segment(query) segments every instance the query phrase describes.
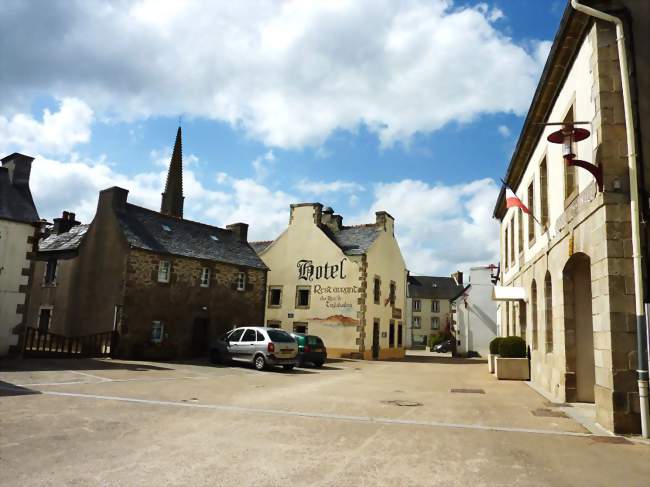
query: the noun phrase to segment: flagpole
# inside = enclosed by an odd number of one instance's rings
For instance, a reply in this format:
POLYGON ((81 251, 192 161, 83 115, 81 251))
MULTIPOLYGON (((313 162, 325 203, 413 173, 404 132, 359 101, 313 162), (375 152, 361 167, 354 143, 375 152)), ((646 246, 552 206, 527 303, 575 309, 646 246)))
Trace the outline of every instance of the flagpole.
MULTIPOLYGON (((529 211, 529 215, 540 227, 544 227, 541 223, 534 215, 531 209, 527 207, 529 211)), ((503 185, 513 193, 517 199, 516 193, 513 188, 509 185, 501 178, 500 179, 503 185)), ((521 208, 519 210, 523 211, 521 208)))

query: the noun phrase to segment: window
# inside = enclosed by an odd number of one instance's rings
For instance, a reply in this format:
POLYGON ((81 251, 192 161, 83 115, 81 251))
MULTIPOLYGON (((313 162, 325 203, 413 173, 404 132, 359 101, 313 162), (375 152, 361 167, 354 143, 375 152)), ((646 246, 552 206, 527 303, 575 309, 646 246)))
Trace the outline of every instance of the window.
POLYGON ((399 322, 398 325, 398 333, 397 337, 398 343, 397 341, 398 347, 402 347, 403 345, 403 326, 401 322, 399 322))
POLYGON ((256 331, 252 329, 246 329, 241 340, 243 342, 252 342, 256 341, 256 331))
POLYGON ((504 255, 503 260, 505 268, 506 267, 508 267, 509 261, 508 256, 509 258, 509 243, 508 236, 509 234, 508 229, 508 225, 505 225, 504 236, 504 255))
POLYGON ((431 329, 434 330, 439 330, 440 326, 439 325, 439 317, 432 317, 431 320, 431 329))
POLYGON ((514 215, 511 219, 509 224, 510 228, 509 232, 510 234, 510 265, 514 265, 515 260, 514 255, 515 257, 515 251, 514 230, 514 226, 515 218, 514 215))
POLYGON ((276 320, 268 320, 267 323, 267 327, 272 328, 281 328, 281 322, 276 320))
MULTIPOLYGON (((524 247, 523 244, 523 213, 520 211, 518 211, 517 213, 518 241, 518 251, 519 253, 523 252, 524 247)), ((513 260, 514 262, 514 257, 513 260)))
POLYGON ((528 208, 532 214, 527 215, 528 225, 528 242, 530 243, 535 240, 535 228, 533 215, 535 214, 535 203, 534 184, 534 180, 528 185, 528 208))
POLYGON ((546 352, 549 353, 553 352, 553 312, 552 291, 551 274, 547 271, 545 278, 545 317, 545 330, 546 352))
POLYGON ((246 274, 243 272, 239 272, 237 278, 237 282, 236 289, 239 291, 244 291, 246 287, 246 274))
POLYGON ((412 319, 412 327, 415 329, 420 329, 421 327, 421 317, 417 316, 414 316, 412 319))
POLYGON ((242 336, 245 330, 240 328, 233 331, 228 335, 228 341, 233 342, 239 342, 239 341, 242 336))
POLYGON ((219 238, 215 235, 210 235, 210 238, 214 241, 219 241, 219 238))
POLYGON ((170 273, 171 265, 169 261, 160 261, 158 271, 158 282, 162 282, 167 283, 170 281, 170 273))
POLYGON ((256 331, 256 341, 259 342, 263 342, 265 341, 265 337, 264 336, 260 331, 256 331))
POLYGON ((268 307, 280 307, 282 299, 282 286, 272 286, 269 288, 268 307))
POLYGON ((297 287, 296 296, 296 308, 309 308, 310 304, 310 286, 303 286, 297 287))
POLYGON ((201 271, 200 284, 201 287, 209 287, 210 283, 210 277, 211 273, 209 268, 205 267, 203 267, 201 271))
POLYGON ((297 333, 306 334, 308 328, 307 323, 302 323, 294 322, 293 327, 294 334, 295 333, 297 333))
POLYGON ((440 311, 440 302, 437 300, 433 300, 432 302, 432 306, 431 311, 436 313, 440 311))
POLYGON ((413 311, 417 312, 421 311, 421 301, 419 300, 413 300, 413 311))
POLYGON ((55 285, 56 281, 58 266, 58 261, 55 259, 49 259, 47 262, 44 275, 43 283, 46 285, 55 285))
POLYGON ((294 338, 288 333, 282 330, 272 329, 267 332, 271 341, 278 343, 290 343, 295 342, 294 338))
POLYGON ((537 351, 538 345, 538 338, 537 315, 537 290, 536 281, 532 280, 530 295, 531 305, 531 311, 532 333, 532 349, 537 351))
POLYGON ((393 348, 395 345, 395 325, 392 319, 389 323, 389 348, 393 348))
POLYGON ((151 342, 156 343, 160 343, 163 341, 164 325, 161 321, 153 321, 152 323, 151 338, 151 342))
POLYGON ((50 329, 52 313, 53 309, 49 307, 45 308, 40 309, 38 325, 38 331, 41 333, 46 333, 50 329))
POLYGON ((389 291, 389 303, 393 306, 394 306, 396 297, 396 283, 393 281, 390 282, 389 291))
MULTIPOLYGON (((563 162, 565 173, 565 205, 568 205, 573 199, 576 195, 577 191, 576 170, 575 166, 568 166, 565 159, 563 162)), ((573 106, 571 107, 568 112, 564 120, 564 124, 572 124, 574 120, 573 106)))
POLYGON ((541 206, 540 219, 542 226, 543 224, 544 229, 548 228, 549 219, 548 196, 548 171, 546 157, 542 161, 540 167, 540 192, 541 206))
POLYGON ((161 225, 162 229, 167 232, 171 232, 171 228, 167 225, 163 225, 165 224, 161 225))
POLYGON ((379 278, 375 276, 374 280, 373 293, 374 299, 374 303, 376 304, 380 304, 381 294, 381 282, 379 278))

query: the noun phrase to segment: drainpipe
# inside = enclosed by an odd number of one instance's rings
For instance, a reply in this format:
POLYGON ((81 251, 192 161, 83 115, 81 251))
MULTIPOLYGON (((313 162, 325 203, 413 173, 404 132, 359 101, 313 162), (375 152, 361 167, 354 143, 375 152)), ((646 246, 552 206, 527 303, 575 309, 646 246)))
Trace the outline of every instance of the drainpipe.
POLYGON ((581 4, 576 0, 571 0, 571 4, 574 9, 590 16, 616 24, 616 30, 618 53, 622 85, 627 142, 627 151, 630 191, 630 206, 632 233, 633 259, 637 340, 638 370, 638 383, 642 434, 644 438, 650 437, 649 426, 647 337, 647 326, 645 320, 641 250, 639 214, 639 202, 637 168, 636 147, 633 119, 633 110, 630 92, 630 86, 623 23, 620 18, 581 4))

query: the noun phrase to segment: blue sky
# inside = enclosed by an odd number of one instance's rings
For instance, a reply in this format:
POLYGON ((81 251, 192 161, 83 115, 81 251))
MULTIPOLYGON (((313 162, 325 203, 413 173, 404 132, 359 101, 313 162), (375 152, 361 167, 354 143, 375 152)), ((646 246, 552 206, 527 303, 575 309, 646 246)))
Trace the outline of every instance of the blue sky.
POLYGON ((249 222, 253 239, 273 239, 287 223, 289 202, 320 201, 343 215, 345 224, 372 220, 374 210, 387 210, 396 217, 398 237, 411 272, 441 274, 497 260, 498 236, 491 214, 499 177, 504 173, 565 4, 561 1, 503 0, 492 2, 429 1, 395 2, 241 2, 242 6, 195 2, 143 2, 113 2, 8 2, 0 6, 2 23, 31 21, 37 27, 27 39, 19 33, 0 33, 0 57, 8 60, 0 76, 0 151, 21 151, 35 156, 32 186, 42 216, 50 219, 62 210, 76 211, 86 222, 92 218, 98 189, 115 184, 130 188, 130 201, 156 208, 178 121, 182 116, 187 217, 221 226, 238 219, 249 222))

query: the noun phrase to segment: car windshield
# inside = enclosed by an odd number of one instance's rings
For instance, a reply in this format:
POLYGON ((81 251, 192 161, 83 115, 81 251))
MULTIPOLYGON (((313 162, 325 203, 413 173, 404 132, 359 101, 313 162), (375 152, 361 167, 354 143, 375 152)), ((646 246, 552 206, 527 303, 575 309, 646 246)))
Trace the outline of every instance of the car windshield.
POLYGON ((294 342, 294 339, 287 332, 275 329, 268 329, 267 332, 271 341, 275 342, 286 343, 294 342))

